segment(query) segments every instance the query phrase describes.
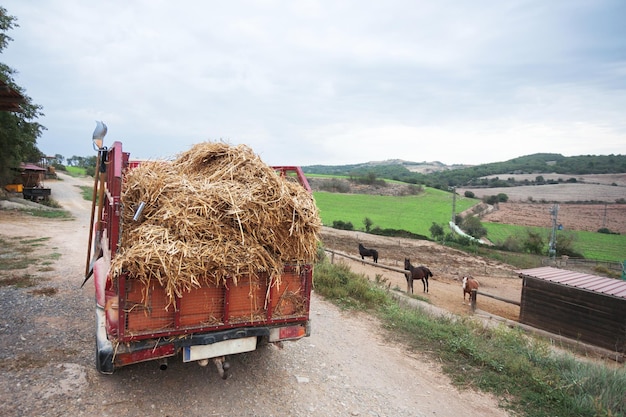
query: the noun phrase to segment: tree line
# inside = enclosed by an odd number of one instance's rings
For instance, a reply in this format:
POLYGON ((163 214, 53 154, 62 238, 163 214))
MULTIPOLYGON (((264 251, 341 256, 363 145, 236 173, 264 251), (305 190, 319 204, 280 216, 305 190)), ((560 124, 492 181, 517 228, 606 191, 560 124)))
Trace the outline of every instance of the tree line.
MULTIPOLYGON (((15 174, 14 169, 19 167, 21 162, 39 162, 44 155, 37 147, 37 140, 46 128, 37 121, 40 117, 44 116, 41 105, 35 104, 29 96, 25 93, 25 89, 15 82, 14 77, 17 71, 4 63, 0 63, 0 79, 8 88, 16 92, 23 98, 19 106, 21 111, 0 111, 0 150, 0 184, 7 184, 12 180, 15 174)), ((9 15, 4 7, 0 6, 0 54, 13 39, 6 33, 18 26, 16 17, 9 15)))
MULTIPOLYGON (((521 185, 528 185, 529 181, 517 182, 510 177, 505 180, 499 178, 487 179, 482 177, 495 175, 536 174, 535 183, 547 182, 540 174, 553 172, 565 175, 579 175, 621 173, 626 173, 626 155, 587 155, 566 157, 560 154, 544 153, 539 153, 505 161, 455 169, 441 171, 425 174, 410 171, 404 164, 400 163, 384 165, 358 164, 338 166, 316 165, 302 167, 304 173, 366 177, 370 176, 406 182, 413 184, 422 184, 426 186, 443 190, 448 190, 453 187, 470 186, 478 186, 497 187, 521 185)), ((567 182, 577 181, 572 176, 561 180, 567 182)))

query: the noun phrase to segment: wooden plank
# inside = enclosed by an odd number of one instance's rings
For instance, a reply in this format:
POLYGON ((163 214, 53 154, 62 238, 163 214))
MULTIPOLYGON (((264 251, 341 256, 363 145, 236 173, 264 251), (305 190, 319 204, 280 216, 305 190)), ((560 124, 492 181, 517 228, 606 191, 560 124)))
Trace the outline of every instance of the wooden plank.
POLYGON ((477 291, 477 294, 491 298, 501 301, 519 306, 520 306, 521 303, 516 301, 500 297, 490 294, 481 291, 477 291))

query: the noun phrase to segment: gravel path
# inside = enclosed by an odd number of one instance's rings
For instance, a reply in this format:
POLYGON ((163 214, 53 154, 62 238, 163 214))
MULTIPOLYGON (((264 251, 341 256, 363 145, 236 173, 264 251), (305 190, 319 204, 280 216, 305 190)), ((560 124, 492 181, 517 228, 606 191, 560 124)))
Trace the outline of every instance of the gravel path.
POLYGON ((491 417, 508 415, 497 404, 496 399, 475 392, 457 390, 441 372, 438 365, 389 341, 377 321, 364 313, 344 312, 314 294, 311 311, 313 336, 294 343, 285 343, 282 349, 270 345, 253 352, 231 357, 231 377, 223 382, 214 368, 182 363, 181 358, 171 359, 167 371, 160 371, 156 363, 150 362, 122 368, 109 377, 98 374, 94 367, 94 307, 92 282, 80 288, 84 273, 90 204, 81 199, 77 185, 92 185, 92 181, 62 176, 63 181, 49 181, 53 197, 74 214, 75 219, 68 221, 35 218, 10 210, 0 210, 0 238, 11 241, 42 237, 49 238, 40 246, 32 245, 29 255, 41 260, 26 270, 0 271, 1 281, 29 274, 38 284, 32 287, 18 288, 13 285, 0 285, 0 415, 7 417, 20 416, 325 416, 458 416, 462 414, 491 417))

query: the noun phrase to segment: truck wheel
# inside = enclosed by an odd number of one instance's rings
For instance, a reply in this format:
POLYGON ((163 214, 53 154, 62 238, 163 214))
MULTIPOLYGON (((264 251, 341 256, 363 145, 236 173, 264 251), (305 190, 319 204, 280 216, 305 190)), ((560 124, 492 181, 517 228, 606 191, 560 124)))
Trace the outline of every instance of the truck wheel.
POLYGON ((265 346, 269 345, 269 336, 265 335, 263 336, 258 336, 257 339, 257 348, 263 347, 267 347, 265 346))
POLYGON ((97 371, 103 374, 112 374, 114 370, 113 363, 113 353, 106 349, 100 349, 97 339, 96 340, 95 359, 95 363, 97 371))

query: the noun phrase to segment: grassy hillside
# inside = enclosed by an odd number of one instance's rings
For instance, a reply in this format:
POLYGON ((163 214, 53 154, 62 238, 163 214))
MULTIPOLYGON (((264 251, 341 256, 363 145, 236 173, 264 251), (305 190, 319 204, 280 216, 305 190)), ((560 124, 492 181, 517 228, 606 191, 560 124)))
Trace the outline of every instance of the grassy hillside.
MULTIPOLYGON (((452 194, 427 187, 424 193, 416 196, 393 197, 362 194, 344 194, 324 192, 315 192, 314 196, 324 225, 331 226, 334 221, 352 222, 355 230, 365 230, 364 220, 367 216, 373 223, 372 227, 379 227, 383 229, 399 229, 430 237, 430 228, 433 222, 442 225, 447 225, 452 216, 452 194)), ((580 231, 567 231, 575 236, 573 248, 587 259, 621 262, 626 258, 626 235, 613 235, 580 231)), ((550 230, 546 228, 538 228, 483 222, 488 232, 487 238, 494 242, 504 242, 510 235, 522 240, 526 236, 528 230, 538 231, 544 237, 547 246, 550 230)), ((478 200, 457 196, 455 213, 460 213, 476 204, 478 200)))

